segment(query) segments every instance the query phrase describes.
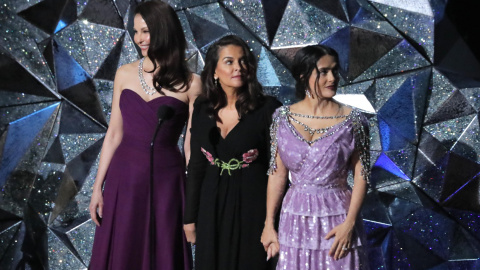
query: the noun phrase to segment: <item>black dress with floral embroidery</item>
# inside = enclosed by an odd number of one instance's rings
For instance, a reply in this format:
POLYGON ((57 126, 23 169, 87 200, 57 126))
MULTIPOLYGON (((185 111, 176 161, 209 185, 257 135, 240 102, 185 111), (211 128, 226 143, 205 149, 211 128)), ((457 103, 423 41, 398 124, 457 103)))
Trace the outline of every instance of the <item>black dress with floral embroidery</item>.
POLYGON ((195 266, 196 270, 253 270, 274 269, 273 261, 266 262, 267 255, 260 241, 266 213, 266 205, 267 171, 269 166, 270 152, 270 139, 269 128, 272 121, 272 113, 282 104, 273 97, 266 97, 265 102, 255 110, 244 115, 238 124, 223 139, 214 118, 210 118, 207 113, 207 103, 205 99, 199 98, 195 101, 191 130, 191 157, 189 163, 186 190, 185 224, 196 223, 196 243, 195 266))

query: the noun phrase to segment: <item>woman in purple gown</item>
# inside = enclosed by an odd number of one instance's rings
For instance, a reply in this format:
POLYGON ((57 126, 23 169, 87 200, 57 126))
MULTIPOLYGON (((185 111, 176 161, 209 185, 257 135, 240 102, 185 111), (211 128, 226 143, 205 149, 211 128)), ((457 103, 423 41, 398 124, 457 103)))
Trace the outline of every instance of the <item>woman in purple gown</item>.
MULTIPOLYGON (((183 217, 185 174, 185 160, 176 144, 193 107, 194 98, 199 95, 201 87, 200 79, 188 70, 185 59, 186 42, 180 22, 175 12, 168 4, 159 1, 140 4, 135 11, 134 24, 134 41, 140 48, 144 58, 119 68, 115 76, 110 124, 105 136, 90 205, 91 218, 97 225, 89 269, 146 269, 184 270, 191 269, 191 252, 183 231, 183 217), (158 122, 157 112, 161 106, 170 106, 171 118, 164 120, 154 144, 153 187, 150 182, 150 144, 158 122)), ((185 142, 185 154, 188 161, 190 132, 187 132, 185 142)))
POLYGON ((369 174, 369 148, 368 131, 366 119, 359 111, 336 102, 333 98, 336 92, 339 79, 338 55, 333 49, 320 45, 304 47, 296 54, 291 72, 296 80, 296 95, 303 100, 290 106, 283 106, 275 112, 271 129, 272 143, 272 158, 269 171, 269 180, 267 192, 267 215, 261 241, 269 256, 279 255, 277 269, 366 269, 368 265, 361 244, 364 234, 359 216, 362 203, 366 193, 369 174), (281 211, 278 236, 274 228, 275 214, 281 204, 281 211), (354 185, 351 191, 347 184, 347 177, 349 169, 353 169, 354 185), (287 181, 288 172, 291 176, 291 185, 283 198, 283 194, 287 181))

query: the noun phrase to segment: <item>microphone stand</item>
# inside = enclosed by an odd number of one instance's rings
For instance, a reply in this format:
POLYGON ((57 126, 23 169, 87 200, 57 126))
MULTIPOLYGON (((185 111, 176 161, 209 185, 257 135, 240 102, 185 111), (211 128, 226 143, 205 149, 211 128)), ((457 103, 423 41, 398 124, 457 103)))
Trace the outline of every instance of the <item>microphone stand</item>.
POLYGON ((150 250, 150 269, 155 270, 156 268, 155 256, 156 246, 155 244, 156 240, 155 219, 154 202, 153 204, 154 196, 153 197, 154 189, 154 152, 155 140, 157 136, 159 130, 164 120, 168 120, 172 115, 173 111, 171 107, 167 106, 160 106, 157 112, 158 121, 150 146, 150 195, 149 193, 150 201, 150 230, 149 228, 150 244, 149 246, 150 250))
POLYGON ((155 266, 155 256, 154 256, 156 248, 155 243, 156 239, 155 222, 155 216, 154 205, 153 200, 154 200, 153 196, 154 190, 154 151, 155 139, 158 133, 160 127, 163 121, 160 117, 152 139, 150 146, 150 228, 149 232, 150 236, 150 269, 152 270, 156 269, 155 266))

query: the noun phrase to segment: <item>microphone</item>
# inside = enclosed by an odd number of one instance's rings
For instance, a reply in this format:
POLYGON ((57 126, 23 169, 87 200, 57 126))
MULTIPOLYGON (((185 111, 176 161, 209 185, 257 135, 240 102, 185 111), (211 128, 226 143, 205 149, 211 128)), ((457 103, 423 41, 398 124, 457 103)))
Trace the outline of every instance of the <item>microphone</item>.
POLYGON ((161 124, 164 120, 168 120, 173 117, 173 114, 174 112, 172 107, 165 105, 163 105, 159 107, 157 113, 158 121, 159 119, 158 125, 162 125, 161 124))
POLYGON ((174 111, 172 107, 165 105, 163 105, 158 108, 157 113, 158 122, 151 142, 151 147, 153 151, 153 148, 154 142, 160 127, 163 123, 163 121, 168 120, 173 117, 174 113, 174 111))
POLYGON ((150 146, 150 228, 149 232, 150 238, 150 269, 156 269, 155 255, 156 251, 155 241, 156 237, 155 226, 155 212, 153 200, 154 186, 154 172, 153 168, 154 164, 154 145, 156 137, 160 127, 165 120, 171 119, 174 115, 174 110, 171 106, 163 105, 158 108, 157 115, 158 121, 150 146))

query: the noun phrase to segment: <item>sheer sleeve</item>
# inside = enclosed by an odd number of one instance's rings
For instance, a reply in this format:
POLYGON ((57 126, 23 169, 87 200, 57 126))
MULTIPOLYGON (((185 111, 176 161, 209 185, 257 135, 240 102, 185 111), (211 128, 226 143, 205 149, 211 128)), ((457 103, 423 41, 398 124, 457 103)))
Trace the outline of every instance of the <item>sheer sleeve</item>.
POLYGON ((277 147, 277 134, 280 118, 282 114, 285 110, 283 106, 279 108, 273 113, 272 120, 269 131, 270 135, 270 159, 269 168, 267 172, 268 176, 274 173, 277 167, 276 161, 277 147))
POLYGON ((272 154, 274 157, 276 152, 272 152, 272 149, 270 145, 270 137, 271 139, 270 128, 271 126, 277 109, 282 106, 282 103, 276 99, 277 98, 271 96, 267 96, 266 108, 265 121, 264 126, 265 124, 265 137, 268 145, 267 149, 268 153, 268 158, 267 160, 271 161, 272 154))
POLYGON ((368 120, 364 114, 356 110, 353 113, 353 128, 355 143, 355 149, 358 153, 362 167, 362 175, 365 181, 370 185, 370 142, 369 127, 368 120))
POLYGON ((184 224, 196 223, 200 199, 200 193, 207 166, 208 166, 207 161, 201 151, 199 131, 201 133, 201 125, 199 118, 202 112, 200 100, 198 97, 194 105, 194 110, 192 116, 192 122, 190 131, 191 135, 190 145, 191 149, 191 154, 187 172, 185 203, 184 218, 184 224))

